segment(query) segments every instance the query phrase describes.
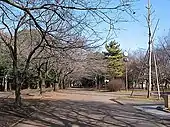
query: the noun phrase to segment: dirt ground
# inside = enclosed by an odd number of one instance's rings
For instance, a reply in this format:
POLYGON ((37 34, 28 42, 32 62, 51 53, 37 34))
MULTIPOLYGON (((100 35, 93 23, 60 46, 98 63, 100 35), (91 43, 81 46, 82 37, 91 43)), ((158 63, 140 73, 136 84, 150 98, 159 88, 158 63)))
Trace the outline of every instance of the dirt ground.
POLYGON ((23 104, 20 108, 13 105, 14 95, 10 93, 2 93, 0 97, 0 127, 99 127, 158 127, 170 127, 170 117, 162 118, 158 116, 144 112, 133 107, 134 105, 153 104, 157 105, 158 104, 163 103, 162 100, 158 101, 154 99, 155 100, 150 100, 143 98, 144 92, 135 92, 135 96, 142 96, 142 99, 129 98, 130 92, 124 91, 120 91, 115 93, 109 92, 94 91, 86 89, 70 89, 66 90, 62 90, 54 92, 46 92, 40 95, 38 90, 28 90, 22 91, 23 104))
MULTIPOLYGON (((120 101, 116 99, 128 95, 122 93, 99 92, 84 90, 63 90, 65 91, 51 92, 47 92, 40 96, 36 93, 28 96, 26 95, 23 97, 25 98, 24 102, 35 104, 30 107, 35 111, 31 116, 25 117, 19 117, 23 120, 12 126, 19 127, 170 127, 170 118, 162 119, 157 116, 150 114, 144 112, 136 109, 130 105, 132 103, 127 101, 123 104, 124 103, 116 103, 120 101), (111 101, 115 99, 117 101, 111 101)), ((150 101, 145 103, 151 103, 150 101)))

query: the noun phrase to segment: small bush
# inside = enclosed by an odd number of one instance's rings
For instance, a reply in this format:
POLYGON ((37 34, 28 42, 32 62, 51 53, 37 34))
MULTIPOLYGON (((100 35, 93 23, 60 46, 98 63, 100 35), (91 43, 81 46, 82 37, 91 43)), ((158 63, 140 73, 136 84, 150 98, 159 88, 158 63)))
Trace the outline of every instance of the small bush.
POLYGON ((119 91, 122 87, 124 83, 123 82, 121 79, 112 79, 108 84, 108 90, 112 92, 114 92, 119 91))

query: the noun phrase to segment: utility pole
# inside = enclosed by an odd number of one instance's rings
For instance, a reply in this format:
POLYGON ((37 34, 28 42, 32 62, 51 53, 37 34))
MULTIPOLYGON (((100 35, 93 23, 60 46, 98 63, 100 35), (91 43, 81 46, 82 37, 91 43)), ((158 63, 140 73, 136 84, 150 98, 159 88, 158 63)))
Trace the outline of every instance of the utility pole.
POLYGON ((147 98, 151 97, 150 96, 150 94, 152 86, 152 81, 151 77, 152 79, 151 75, 152 67, 151 69, 152 59, 152 42, 151 38, 152 40, 151 29, 151 11, 150 0, 148 0, 148 8, 147 6, 148 12, 147 22, 148 26, 148 31, 149 37, 148 35, 149 39, 148 37, 149 51, 149 82, 148 91, 147 98))
MULTIPOLYGON (((148 27, 148 49, 146 53, 145 58, 148 54, 149 55, 148 68, 149 71, 148 72, 149 83, 148 86, 148 91, 147 98, 151 97, 150 96, 150 95, 152 88, 152 54, 153 56, 153 57, 155 69, 156 82, 158 95, 158 99, 160 99, 160 90, 158 76, 158 69, 157 65, 156 56, 154 50, 154 37, 159 21, 159 19, 157 22, 154 30, 152 34, 151 27, 151 7, 150 0, 148 0, 148 4, 147 8, 148 12, 146 19, 148 27)), ((134 91, 134 87, 131 94, 132 97, 134 91)), ((139 77, 141 73, 141 70, 138 76, 139 77)))
POLYGON ((129 60, 128 57, 128 52, 124 51, 126 52, 123 53, 124 59, 123 59, 125 63, 125 89, 128 90, 128 64, 127 64, 129 60))

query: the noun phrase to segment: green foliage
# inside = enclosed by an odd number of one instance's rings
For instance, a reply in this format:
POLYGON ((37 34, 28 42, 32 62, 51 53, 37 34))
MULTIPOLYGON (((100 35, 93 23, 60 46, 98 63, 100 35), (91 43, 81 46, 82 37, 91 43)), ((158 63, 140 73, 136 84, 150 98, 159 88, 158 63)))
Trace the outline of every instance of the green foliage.
POLYGON ((0 51, 0 76, 3 76, 8 73, 8 74, 12 72, 11 63, 11 61, 9 57, 8 58, 8 54, 3 52, 1 48, 0 51))
POLYGON ((123 55, 122 52, 120 48, 120 46, 117 42, 113 41, 111 41, 108 46, 106 43, 105 47, 107 51, 108 59, 108 71, 111 76, 116 77, 121 77, 123 74, 124 69, 123 66, 124 68, 122 57, 123 59, 123 55))

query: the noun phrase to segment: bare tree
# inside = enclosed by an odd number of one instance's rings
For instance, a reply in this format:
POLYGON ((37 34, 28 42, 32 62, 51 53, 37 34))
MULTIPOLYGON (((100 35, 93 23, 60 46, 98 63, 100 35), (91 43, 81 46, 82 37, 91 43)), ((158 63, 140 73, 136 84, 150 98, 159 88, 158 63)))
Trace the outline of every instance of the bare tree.
POLYGON ((72 38, 76 36, 80 36, 85 37, 88 45, 94 46, 96 42, 104 38, 101 35, 99 30, 97 29, 101 24, 106 23, 109 29, 106 32, 109 33, 104 35, 107 40, 114 32, 115 28, 115 24, 119 22, 124 21, 121 16, 121 12, 126 12, 126 14, 131 15, 131 10, 130 6, 133 1, 126 1, 114 2, 110 0, 106 1, 96 1, 98 0, 90 1, 85 1, 77 0, 79 1, 68 0, 64 1, 34 0, 30 1, 30 0, 23 1, 19 0, 0 0, 0 10, 1 24, 3 24, 2 28, 5 34, 1 34, 1 38, 8 48, 11 54, 11 57, 13 61, 14 83, 16 86, 16 93, 15 91, 16 98, 16 102, 19 106, 21 99, 20 94, 21 84, 18 77, 18 46, 19 42, 18 37, 18 33, 24 29, 28 29, 32 30, 32 28, 37 30, 40 34, 41 38, 39 42, 29 54, 26 61, 25 68, 23 74, 29 69, 29 64, 35 52, 44 44, 44 46, 52 48, 59 48, 63 49, 62 44, 66 44, 68 43, 72 44, 72 38), (49 36, 54 38, 59 41, 49 41, 49 36))

